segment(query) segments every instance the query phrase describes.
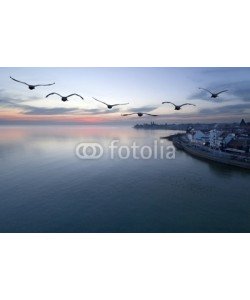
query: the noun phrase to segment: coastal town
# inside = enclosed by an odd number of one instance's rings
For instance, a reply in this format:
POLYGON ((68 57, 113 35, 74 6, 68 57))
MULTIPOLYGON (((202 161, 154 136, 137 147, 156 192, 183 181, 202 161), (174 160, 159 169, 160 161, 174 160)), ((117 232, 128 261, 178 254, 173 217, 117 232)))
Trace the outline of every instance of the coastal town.
POLYGON ((208 147, 214 149, 224 151, 230 153, 245 154, 249 154, 250 142, 250 123, 247 124, 243 118, 239 124, 225 125, 224 126, 220 125, 215 125, 214 128, 207 130, 196 130, 190 126, 187 130, 187 136, 190 142, 195 145, 200 145, 208 147))
POLYGON ((178 134, 173 137, 173 143, 177 149, 180 149, 193 156, 222 164, 238 167, 246 169, 250 169, 250 155, 249 151, 250 145, 250 126, 242 119, 238 125, 221 127, 217 126, 209 130, 194 130, 192 127, 188 128, 185 134, 178 134))
POLYGON ((153 122, 149 124, 135 125, 134 128, 139 129, 153 130, 157 129, 174 130, 183 131, 167 137, 166 138, 172 141, 176 148, 180 149, 194 156, 218 162, 224 164, 236 166, 248 169, 250 169, 250 123, 246 123, 243 118, 239 123, 225 124, 227 123, 209 124, 172 124, 168 125, 167 123, 163 124, 156 124, 153 122))
POLYGON ((154 122, 141 124, 137 124, 133 127, 136 129, 155 130, 159 129, 174 130, 186 131, 187 137, 190 143, 194 145, 201 145, 209 147, 213 149, 219 149, 225 151, 239 153, 249 153, 250 143, 250 123, 246 123, 243 118, 240 123, 230 123, 232 124, 224 123, 200 124, 201 123, 193 124, 158 124, 154 122))

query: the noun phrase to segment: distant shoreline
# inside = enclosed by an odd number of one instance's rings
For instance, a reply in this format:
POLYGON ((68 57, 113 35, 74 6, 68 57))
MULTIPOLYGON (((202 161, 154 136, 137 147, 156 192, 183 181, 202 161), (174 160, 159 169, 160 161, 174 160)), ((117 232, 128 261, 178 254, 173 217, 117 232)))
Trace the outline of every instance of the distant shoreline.
POLYGON ((228 130, 230 128, 235 128, 239 127, 239 122, 225 123, 186 123, 174 124, 176 123, 170 124, 166 123, 162 124, 158 124, 154 122, 150 122, 152 123, 147 123, 139 124, 139 123, 133 126, 134 129, 151 130, 179 130, 186 131, 191 128, 195 130, 203 130, 207 131, 211 130, 215 128, 224 130, 228 130))

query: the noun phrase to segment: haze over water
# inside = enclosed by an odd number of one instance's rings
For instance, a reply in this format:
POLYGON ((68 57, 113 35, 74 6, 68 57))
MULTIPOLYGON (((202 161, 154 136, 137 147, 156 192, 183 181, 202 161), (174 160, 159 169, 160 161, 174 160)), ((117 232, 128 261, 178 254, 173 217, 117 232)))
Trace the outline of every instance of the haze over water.
MULTIPOLYGON (((130 146, 133 140, 141 145, 152 145, 155 140, 160 141, 160 137, 170 135, 174 131, 156 130, 136 130, 130 127, 92 126, 43 126, 9 127, 1 126, 0 137, 0 161, 1 165, 0 182, 1 193, 0 206, 0 232, 250 232, 250 218, 249 183, 250 175, 249 171, 239 169, 197 159, 181 151, 176 151, 176 158, 171 160, 153 159, 128 159, 110 158, 106 151, 113 139, 119 140, 120 145, 130 146), (82 142, 94 142, 103 145, 105 152, 102 158, 95 160, 80 160, 75 154, 76 145, 82 142)), ((163 145, 172 145, 170 141, 162 140, 163 145)))

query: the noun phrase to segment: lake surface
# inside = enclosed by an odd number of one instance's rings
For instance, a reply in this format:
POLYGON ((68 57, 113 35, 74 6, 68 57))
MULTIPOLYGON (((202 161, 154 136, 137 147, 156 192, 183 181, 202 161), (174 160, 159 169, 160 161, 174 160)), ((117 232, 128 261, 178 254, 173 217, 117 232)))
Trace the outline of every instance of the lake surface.
POLYGON ((197 159, 181 151, 177 151, 172 159, 161 158, 159 153, 168 146, 172 146, 172 142, 160 138, 174 133, 173 131, 157 130, 137 130, 127 127, 63 126, 44 126, 10 127, 0 126, 0 191, 0 232, 250 232, 250 171, 243 170, 197 159), (76 145, 83 143, 99 143, 103 149, 103 155, 98 159, 80 159, 76 154, 76 145), (135 159, 131 153, 125 160, 133 142, 140 146, 135 159), (109 147, 113 139, 117 141, 113 159, 109 147), (142 146, 147 146, 142 155, 140 151, 142 146), (122 145, 120 152, 123 158, 119 157, 119 149, 122 145), (154 147, 157 147, 157 153, 153 153, 154 147), (152 148, 152 156, 148 156, 152 148))

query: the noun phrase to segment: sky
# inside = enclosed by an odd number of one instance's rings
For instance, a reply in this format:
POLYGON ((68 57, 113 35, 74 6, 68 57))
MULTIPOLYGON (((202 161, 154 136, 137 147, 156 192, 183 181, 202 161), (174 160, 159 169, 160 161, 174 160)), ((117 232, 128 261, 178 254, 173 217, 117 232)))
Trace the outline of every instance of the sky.
POLYGON ((0 68, 0 124, 93 124, 122 125, 138 123, 145 123, 153 121, 160 123, 188 123, 239 122, 243 118, 250 123, 250 68, 123 68, 44 68, 0 68), (10 76, 30 84, 56 83, 52 86, 38 87, 34 90, 29 90, 27 86, 11 80, 10 76), (47 93, 56 92, 62 95, 77 93, 82 96, 84 100, 74 96, 69 98, 69 101, 64 102, 56 95, 46 98, 47 93), (122 117, 121 113, 146 112, 160 115, 156 117, 145 116, 140 118, 136 116, 122 117), (120 106, 110 110, 103 104, 95 101, 92 96, 110 104, 129 102, 129 105, 120 106), (179 111, 175 111, 171 104, 160 104, 164 101, 170 101, 176 104, 191 103, 197 106, 185 106, 179 111), (205 88, 215 92, 226 89, 229 91, 222 94, 216 99, 211 99, 209 93, 198 88, 205 88))

